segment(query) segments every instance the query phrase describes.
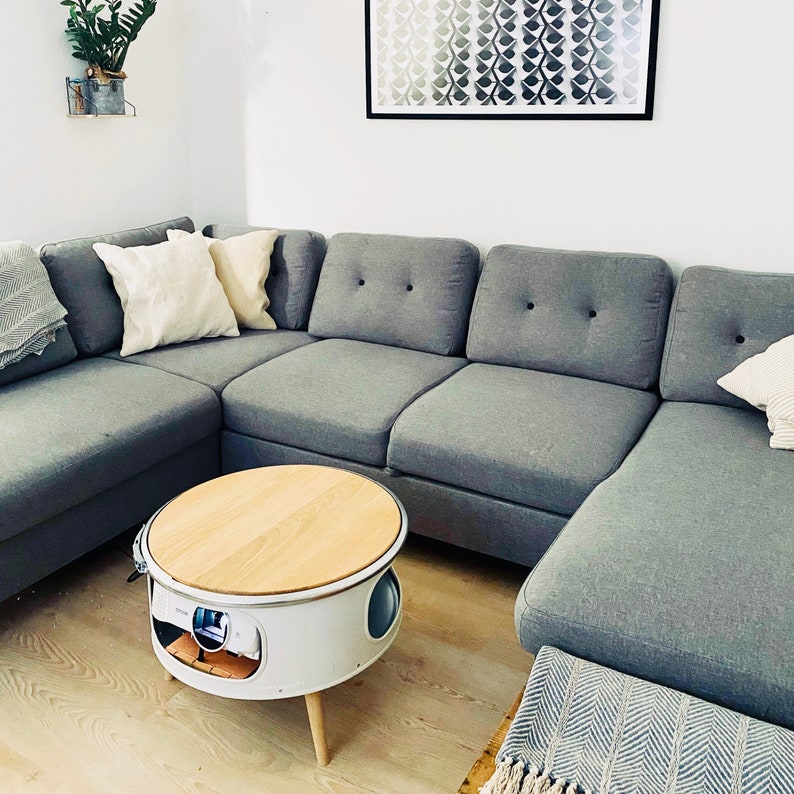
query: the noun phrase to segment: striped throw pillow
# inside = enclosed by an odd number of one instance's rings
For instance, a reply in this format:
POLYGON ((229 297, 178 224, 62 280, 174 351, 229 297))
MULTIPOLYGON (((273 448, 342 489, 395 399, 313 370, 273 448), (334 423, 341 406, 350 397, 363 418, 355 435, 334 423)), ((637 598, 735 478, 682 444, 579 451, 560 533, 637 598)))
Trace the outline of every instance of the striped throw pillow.
POLYGON ((719 386, 767 413, 768 425, 771 432, 770 448, 794 450, 794 334, 774 343, 765 351, 742 362, 731 372, 717 380, 719 386))

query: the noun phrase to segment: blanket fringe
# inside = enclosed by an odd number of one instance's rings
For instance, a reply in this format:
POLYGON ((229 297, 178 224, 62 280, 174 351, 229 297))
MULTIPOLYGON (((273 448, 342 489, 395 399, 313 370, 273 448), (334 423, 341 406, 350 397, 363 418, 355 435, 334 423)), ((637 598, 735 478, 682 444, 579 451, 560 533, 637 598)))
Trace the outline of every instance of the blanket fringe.
POLYGON ((522 763, 507 756, 504 760, 498 763, 494 773, 484 786, 480 787, 480 794, 521 794, 521 782, 524 775, 524 768, 522 763))
POLYGON ((487 783, 479 789, 480 794, 579 794, 580 789, 575 782, 566 783, 564 779, 553 780, 547 771, 543 773, 536 767, 525 768, 523 762, 507 757, 498 763, 494 773, 487 783))

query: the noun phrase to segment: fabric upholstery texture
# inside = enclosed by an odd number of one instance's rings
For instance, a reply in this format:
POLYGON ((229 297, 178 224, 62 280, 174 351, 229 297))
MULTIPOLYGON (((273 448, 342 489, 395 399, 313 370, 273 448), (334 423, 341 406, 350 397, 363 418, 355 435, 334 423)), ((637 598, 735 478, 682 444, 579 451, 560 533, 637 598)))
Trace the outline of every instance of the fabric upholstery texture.
POLYGON ((86 500, 73 504, 64 511, 0 542, 0 600, 7 598, 109 540, 136 523, 146 520, 163 504, 185 490, 219 475, 219 447, 217 434, 213 433, 200 441, 139 473, 126 478, 86 500))
POLYGON ((40 355, 29 355, 17 363, 9 365, 0 370, 0 387, 5 385, 56 368, 72 361, 77 355, 75 347, 67 327, 63 327, 55 331, 55 340, 46 346, 40 355))
POLYGON ((193 232, 195 227, 188 217, 176 219, 132 230, 47 244, 40 249, 40 256, 48 272, 56 295, 67 310, 70 332, 80 356, 97 355, 121 346, 123 331, 123 312, 110 275, 92 247, 97 242, 125 247, 143 245, 151 245, 165 241, 168 228, 178 228, 193 232))
POLYGON ((475 296, 466 354, 473 361, 522 367, 604 381, 642 389, 650 388, 657 380, 673 285, 671 270, 663 260, 652 256, 544 249, 502 244, 489 251, 475 296))
POLYGON ((523 647, 534 653, 544 644, 788 728, 794 728, 794 612, 791 607, 794 590, 794 570, 790 567, 794 502, 791 454, 770 450, 763 414, 714 405, 664 402, 643 435, 617 472, 591 494, 528 578, 516 602, 516 628, 523 647))
POLYGON ((794 774, 794 733, 741 715, 671 689, 637 679, 545 646, 537 655, 521 703, 497 755, 495 773, 480 794, 516 794, 520 792, 606 792, 618 794, 774 794, 790 789, 794 774))
MULTIPOLYGON (((305 332, 283 330, 267 331, 243 330, 238 338, 220 337, 204 339, 167 346, 125 357, 123 361, 154 367, 205 384, 220 393, 229 382, 257 365, 316 340, 305 332)), ((104 355, 108 358, 122 360, 118 350, 104 355)))
POLYGON ((405 507, 411 532, 530 567, 537 562, 566 523, 567 518, 559 515, 386 469, 292 447, 224 430, 221 434, 224 473, 261 466, 294 464, 325 465, 344 468, 374 479, 392 490, 405 507))
POLYGON ((0 423, 0 540, 19 533, 181 451, 219 429, 221 415, 218 397, 207 387, 152 368, 98 358, 77 362, 7 386, 0 394, 0 410, 15 421, 0 423))
POLYGON ((223 392, 224 426, 251 436, 374 465, 384 465, 389 433, 396 416, 416 397, 466 364, 462 360, 350 340, 323 340, 298 349, 263 364, 229 384, 223 392))
POLYGON ((765 351, 741 362, 734 370, 717 380, 719 386, 759 409, 766 411, 768 428, 771 432, 770 448, 794 450, 794 334, 774 343, 765 351))
MULTIPOLYGON (((275 230, 259 230, 221 240, 209 237, 203 237, 215 265, 216 276, 222 285, 239 327, 273 331, 277 326, 266 310, 270 302, 265 290, 265 282, 270 269, 270 260, 274 244, 279 232, 275 230)), ((169 240, 181 239, 189 235, 186 231, 174 229, 167 232, 169 240)))
POLYGON ((479 263, 479 253, 473 245, 463 240, 345 233, 330 238, 309 323, 309 333, 322 337, 348 338, 446 355, 461 354, 463 350, 479 263))
POLYGON ((660 379, 660 390, 665 400, 703 402, 749 409, 746 402, 720 388, 716 381, 747 358, 762 352, 772 343, 794 333, 794 274, 746 272, 712 267, 690 267, 683 272, 673 302, 660 379))
MULTIPOLYGON (((306 330, 317 283, 326 247, 325 237, 317 232, 305 230, 280 230, 271 255, 270 268, 265 286, 270 302, 268 312, 279 328, 293 330, 306 330)), ((242 235, 254 231, 261 231, 264 227, 215 224, 204 227, 204 236, 221 239, 242 235)))
POLYGON ((590 491, 617 468, 648 422, 658 404, 657 398, 650 393, 610 384, 544 372, 484 364, 472 364, 416 400, 396 421, 386 457, 390 468, 567 516, 573 513, 590 491))
POLYGON ((238 326, 221 283, 216 276, 214 263, 201 233, 196 232, 183 238, 147 246, 120 247, 96 242, 94 248, 113 278, 114 286, 120 298, 124 315, 124 332, 120 353, 122 357, 167 344, 219 336, 239 336, 238 326))

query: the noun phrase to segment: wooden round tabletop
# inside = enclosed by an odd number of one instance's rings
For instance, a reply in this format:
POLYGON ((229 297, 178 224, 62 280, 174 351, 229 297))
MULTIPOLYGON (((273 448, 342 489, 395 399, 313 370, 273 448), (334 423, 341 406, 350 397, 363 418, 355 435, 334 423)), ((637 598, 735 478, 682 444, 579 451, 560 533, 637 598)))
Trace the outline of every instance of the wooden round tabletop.
POLYGON ((350 472, 325 466, 287 465, 253 469, 222 476, 194 487, 172 500, 150 522, 147 541, 149 552, 156 563, 176 581, 206 591, 237 595, 264 595, 290 593, 331 584, 366 568, 385 554, 396 541, 402 526, 402 513, 392 494, 373 481, 350 472))

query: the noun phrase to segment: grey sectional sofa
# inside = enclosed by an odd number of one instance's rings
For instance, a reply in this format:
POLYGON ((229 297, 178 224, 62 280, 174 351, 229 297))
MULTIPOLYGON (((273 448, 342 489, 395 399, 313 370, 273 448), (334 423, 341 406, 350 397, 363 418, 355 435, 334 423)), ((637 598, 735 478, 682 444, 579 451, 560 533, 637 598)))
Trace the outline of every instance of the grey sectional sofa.
MULTIPOLYGON (((67 312, 68 328, 41 358, 0 371, 0 444, 7 453, 0 462, 0 598, 8 596, 149 515, 170 496, 222 472, 285 463, 326 463, 354 470, 386 484, 404 501, 413 531, 527 565, 536 565, 516 604, 519 639, 531 652, 545 644, 787 724, 794 685, 790 667, 778 669, 792 645, 786 597, 792 596, 790 526, 794 454, 768 450, 763 414, 740 409, 713 384, 717 377, 793 329, 794 276, 766 277, 700 268, 684 272, 671 316, 673 278, 666 264, 655 257, 498 246, 484 258, 467 241, 371 235, 284 231, 277 240, 267 287, 279 331, 244 331, 239 338, 204 339, 119 358, 123 316, 110 278, 90 246, 97 241, 133 246, 164 241, 166 228, 194 229, 191 220, 183 218, 143 229, 44 246, 40 254, 67 312)), ((204 229, 209 236, 228 237, 251 229, 216 225, 204 229)))

